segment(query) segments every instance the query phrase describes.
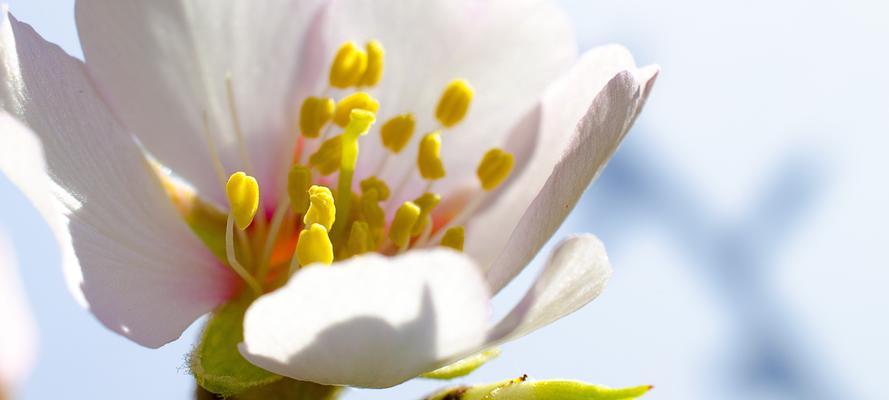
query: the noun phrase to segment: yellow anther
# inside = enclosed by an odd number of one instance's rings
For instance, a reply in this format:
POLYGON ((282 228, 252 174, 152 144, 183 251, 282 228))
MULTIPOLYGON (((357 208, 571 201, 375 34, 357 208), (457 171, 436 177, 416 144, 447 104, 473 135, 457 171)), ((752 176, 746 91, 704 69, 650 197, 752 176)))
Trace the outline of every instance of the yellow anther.
POLYGON ((299 214, 305 214, 309 206, 309 191, 311 184, 311 172, 307 167, 299 165, 294 165, 288 173, 288 184, 287 189, 291 207, 294 213, 299 214))
POLYGON ((416 122, 414 116, 409 113, 394 116, 381 127, 381 134, 383 145, 393 153, 399 153, 408 143, 414 131, 416 122))
POLYGON ((421 209, 421 213, 416 224, 414 226, 412 230, 412 237, 421 234, 427 223, 428 218, 433 208, 439 204, 441 198, 438 194, 427 192, 422 195, 413 201, 421 209))
POLYGON ((304 225, 309 226, 315 224, 319 224, 329 231, 335 221, 336 209, 334 198, 329 188, 322 186, 314 185, 308 190, 310 204, 304 216, 304 225))
POLYGON ((360 217, 368 224, 371 229, 383 228, 385 225, 385 212, 379 204, 380 200, 379 195, 375 188, 363 193, 360 200, 360 217))
POLYGON ((371 248, 370 243, 370 234, 368 224, 361 221, 355 221, 352 225, 347 243, 348 250, 350 255, 357 255, 365 253, 371 248))
POLYGON ((336 171, 340 168, 342 152, 342 143, 341 136, 335 136, 335 137, 325 140, 316 152, 311 155, 309 159, 309 164, 318 170, 321 175, 328 175, 336 171))
POLYGON ((424 179, 431 180, 436 180, 445 176, 445 171, 442 160, 440 156, 441 138, 439 132, 433 132, 423 137, 420 143, 419 148, 417 163, 421 175, 424 179))
POLYGON ((384 68, 384 58, 385 52, 381 43, 376 40, 371 40, 366 44, 367 62, 366 70, 358 86, 364 86, 371 87, 376 85, 381 79, 384 68))
POLYGON ((446 127, 454 126, 464 118, 472 101, 474 94, 474 90, 470 84, 465 80, 461 79, 455 79, 448 84, 438 103, 436 110, 436 117, 441 124, 446 127))
POLYGON ((389 238, 398 248, 403 249, 408 245, 413 227, 420 215, 422 209, 412 202, 404 202, 398 209, 390 227, 389 238))
POLYGON ((300 110, 300 129, 303 136, 310 138, 318 138, 322 129, 333 117, 335 110, 336 104, 333 99, 327 98, 309 97, 304 100, 300 110))
POLYGON ((504 182, 511 172, 514 165, 514 158, 512 154, 498 148, 494 148, 485 153, 477 169, 477 175, 480 181, 482 188, 486 191, 492 190, 504 182))
POLYGON ((237 228, 244 231, 252 222, 258 208, 259 200, 259 191, 258 184, 255 178, 247 175, 243 172, 237 172, 231 175, 226 185, 226 190, 231 212, 234 217, 237 228))
POLYGON ((296 248, 296 255, 300 265, 304 266, 315 263, 320 263, 330 265, 333 261, 334 257, 332 244, 328 236, 327 230, 321 224, 312 224, 300 232, 296 248))
POLYGON ((341 127, 345 127, 350 123, 351 113, 354 110, 365 110, 375 114, 378 111, 379 107, 378 101, 368 94, 364 92, 356 92, 342 99, 336 104, 336 108, 333 119, 334 123, 341 127))
POLYGON ((360 186, 362 193, 366 193, 371 190, 376 190, 380 201, 384 201, 388 199, 390 195, 390 190, 387 184, 383 181, 373 176, 372 176, 365 179, 360 182, 360 186))
POLYGON ((458 251, 463 251, 464 244, 465 232, 464 227, 460 226, 456 226, 448 229, 445 233, 441 241, 441 246, 448 247, 458 251))
POLYGON ((343 89, 357 85, 363 77, 367 68, 368 60, 368 55, 353 42, 350 41, 343 44, 339 49, 333 61, 330 71, 329 81, 331 86, 343 89))

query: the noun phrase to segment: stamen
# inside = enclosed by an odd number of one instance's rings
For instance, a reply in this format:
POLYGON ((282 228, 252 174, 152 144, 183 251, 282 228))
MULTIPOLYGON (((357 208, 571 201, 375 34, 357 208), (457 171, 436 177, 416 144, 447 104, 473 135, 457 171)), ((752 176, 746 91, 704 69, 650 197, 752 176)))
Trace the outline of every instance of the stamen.
POLYGON ((310 204, 305 214, 303 219, 305 226, 317 224, 323 226, 328 232, 335 222, 337 214, 337 208, 335 204, 334 198, 329 188, 323 186, 313 185, 308 191, 310 204))
POLYGON ((220 158, 214 141, 210 132, 208 115, 205 110, 202 114, 203 129, 202 132, 207 145, 213 166, 221 185, 224 189, 226 181, 224 168, 220 158))
POLYGON ((240 156, 242 160, 244 169, 249 172, 251 172, 250 160, 241 126, 236 104, 232 82, 232 78, 230 74, 226 74, 225 83, 229 108, 233 126, 237 139, 240 156))
POLYGON ((294 213, 300 215, 305 214, 309 206, 309 192, 311 185, 311 170, 306 167, 299 165, 294 165, 288 173, 288 199, 291 208, 294 213))
POLYGON ((367 62, 366 70, 358 85, 360 86, 373 87, 381 80, 384 68, 384 49, 381 43, 376 40, 371 40, 366 44, 367 62))
POLYGON ((390 227, 389 238, 398 248, 400 253, 405 251, 409 243, 412 230, 420 215, 422 209, 412 202, 404 202, 398 209, 390 227))
POLYGON ((329 266, 333 261, 334 257, 332 244, 328 236, 328 231, 320 224, 315 223, 310 225, 300 233, 297 245, 295 258, 300 265, 304 266, 315 263, 321 263, 329 266))
POLYGON ((498 148, 493 148, 484 155, 477 169, 477 174, 482 188, 486 191, 491 191, 504 182, 509 175, 513 167, 514 161, 513 155, 498 148))
POLYGON ((381 136, 383 145, 393 153, 397 154, 402 151, 409 141, 414 132, 416 122, 413 114, 408 113, 395 116, 385 123, 381 128, 381 136))
POLYGON ((364 92, 356 92, 340 100, 336 105, 335 113, 333 119, 334 123, 341 127, 346 127, 350 121, 352 111, 357 109, 364 110, 374 113, 378 112, 379 106, 378 101, 368 94, 364 92))
POLYGON ((347 247, 350 255, 359 255, 367 252, 371 247, 369 228, 368 223, 361 221, 355 221, 352 225, 347 243, 347 247))
POLYGON ((311 155, 309 159, 309 164, 313 167, 317 169, 319 173, 323 176, 329 175, 338 170, 341 164, 342 150, 342 143, 341 136, 336 136, 324 141, 316 152, 311 155))
POLYGON ((436 119, 445 127, 451 127, 462 121, 466 114, 472 101, 474 94, 474 90, 466 80, 460 79, 455 79, 449 83, 440 99, 436 109, 436 119))
POLYGON ((307 97, 304 101, 301 107, 299 121, 301 133, 304 137, 311 138, 315 138, 319 137, 321 130, 333 117, 335 110, 336 104, 332 98, 307 97))
POLYGON ((360 218, 368 224, 369 231, 373 234, 370 235, 373 240, 370 247, 376 247, 377 242, 381 239, 384 231, 386 222, 384 209, 379 204, 380 200, 379 195, 376 189, 372 189, 363 193, 360 200, 359 209, 360 218))
POLYGON ((362 50, 353 42, 350 41, 343 44, 339 49, 334 59, 330 70, 329 81, 331 86, 342 89, 354 86, 360 82, 366 71, 368 63, 368 54, 362 50))
MULTIPOLYGON (((463 207, 461 211, 448 222, 446 226, 450 226, 461 225, 482 205, 489 192, 497 187, 505 181, 511 172, 514 165, 514 159, 513 155, 498 148, 494 148, 486 152, 477 169, 477 174, 481 186, 485 193, 477 196, 465 206, 463 207)), ((439 230, 434 236, 434 239, 441 237, 443 231, 439 230)))
POLYGON ((226 184, 226 192, 230 207, 226 227, 226 257, 229 265, 251 288, 257 294, 261 294, 261 288, 258 283, 237 260, 235 251, 234 234, 235 224, 240 231, 245 230, 253 220, 259 201, 259 192, 256 180, 242 172, 237 172, 231 176, 226 184))
POLYGON ((388 185, 383 181, 379 179, 374 176, 372 176, 365 179, 360 182, 360 187, 363 194, 371 190, 376 190, 380 201, 384 201, 388 199, 390 195, 390 191, 388 185))
POLYGON ((457 226, 448 229, 445 234, 441 241, 441 246, 448 247, 458 251, 463 252, 465 231, 463 226, 457 226))
POLYGON ((429 180, 436 180, 445 177, 445 171, 442 160, 440 156, 441 142, 441 138, 439 132, 433 132, 424 136, 420 143, 417 162, 420 173, 423 178, 429 180))
POLYGON ((416 236, 422 233, 428 223, 432 209, 440 203, 441 198, 438 194, 427 192, 422 195, 413 201, 416 205, 420 207, 421 212, 417 222, 412 229, 412 236, 416 236))
POLYGON ((227 220, 225 237, 226 245, 226 256, 229 266, 241 277, 254 293, 255 295, 259 295, 263 292, 259 284, 237 260, 234 245, 234 218, 233 213, 229 213, 227 220))
POLYGON ((237 172, 232 174, 227 183, 226 188, 227 197, 231 208, 230 214, 233 215, 238 229, 243 231, 251 224, 258 208, 259 200, 259 193, 258 184, 255 178, 247 175, 243 172, 237 172))

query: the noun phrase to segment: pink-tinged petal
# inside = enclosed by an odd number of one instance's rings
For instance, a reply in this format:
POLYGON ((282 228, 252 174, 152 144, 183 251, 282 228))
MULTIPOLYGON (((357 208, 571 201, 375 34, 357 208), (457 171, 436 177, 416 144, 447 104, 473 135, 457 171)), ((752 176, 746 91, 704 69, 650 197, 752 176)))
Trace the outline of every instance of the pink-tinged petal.
POLYGON ((525 121, 517 125, 507 140, 505 148, 516 156, 516 166, 511 178, 489 197, 485 205, 467 224, 467 241, 465 250, 487 268, 500 253, 510 236, 502 232, 511 232, 516 227, 524 212, 539 192, 576 133, 576 125, 587 113, 591 103, 610 80, 621 71, 632 70, 636 68, 632 55, 626 48, 618 45, 606 45, 587 51, 569 72, 557 82, 550 86, 540 101, 540 105, 525 117, 525 121), (485 238, 485 240, 473 240, 473 238, 485 238))
POLYGON ((84 71, 82 63, 41 38, 27 25, 20 23, 4 12, 0 27, 0 70, 3 83, 0 87, 3 108, 28 125, 30 132, 4 113, 1 119, 5 128, 0 133, 0 170, 28 196, 45 218, 59 241, 69 287, 107 327, 145 346, 158 347, 177 338, 188 325, 231 295, 238 285, 232 274, 222 267, 178 215, 143 153, 114 118, 94 90, 84 71))
MULTIPOLYGON (((386 66, 380 86, 370 91, 380 99, 379 124, 396 114, 411 112, 417 117, 417 133, 397 159, 391 159, 383 177, 394 186, 405 173, 414 174, 415 184, 396 201, 415 197, 424 185, 415 174, 416 144, 422 134, 435 129, 440 125, 434 118, 434 110, 443 90, 453 78, 466 78, 475 89, 475 96, 466 119, 442 134, 442 154, 448 175, 434 186, 442 194, 463 183, 477 186, 475 168, 487 149, 501 145, 506 134, 526 111, 533 107, 547 86, 570 68, 578 55, 573 30, 560 8, 554 2, 534 0, 431 0, 412 2, 400 0, 334 0, 330 7, 327 37, 333 51, 338 43, 349 39, 361 43, 369 39, 379 39, 386 48, 386 66)), ((362 153, 358 170, 359 177, 375 172, 380 156, 386 154, 375 131, 362 142, 362 153)))
POLYGON ((414 250, 393 258, 371 255, 354 258, 329 267, 311 266, 298 272, 286 286, 257 300, 247 312, 244 324, 244 341, 240 351, 251 362, 270 371, 300 380, 329 384, 379 388, 393 386, 421 374, 435 369, 458 356, 465 355, 483 343, 487 329, 489 291, 477 267, 468 257, 448 250, 414 250))
POLYGON ((555 249, 541 274, 517 306, 493 328, 489 337, 489 346, 497 345, 523 336, 579 309, 597 297, 603 290, 612 273, 612 269, 607 257, 604 246, 597 238, 591 235, 579 235, 565 240, 555 249))
POLYGON ((613 77, 599 93, 577 126, 575 135, 549 177, 516 226, 499 256, 490 264, 486 274, 493 291, 498 292, 521 271, 559 227, 593 179, 601 172, 634 122, 657 74, 657 67, 648 67, 642 69, 622 72, 613 77))
MULTIPOLYGON (((17 266, 11 245, 1 233, 0 236, 0 321, 3 321, 3 329, 0 329, 0 390, 14 386, 22 381, 33 367, 36 351, 37 333, 36 326, 27 305, 17 270, 17 266)), ((6 124, 0 121, 0 130, 5 130, 6 124)))
POLYGON ((238 115, 245 140, 252 173, 262 184, 264 193, 275 193, 274 187, 285 172, 296 135, 296 118, 304 82, 322 73, 327 61, 313 54, 317 43, 304 43, 304 36, 310 29, 322 0, 191 0, 77 0, 76 18, 87 67, 102 94, 126 126, 133 131, 151 154, 194 185, 201 194, 224 204, 224 193, 212 164, 204 132, 203 114, 208 115, 209 129, 228 173, 244 169, 226 87, 226 77, 230 76, 238 115))

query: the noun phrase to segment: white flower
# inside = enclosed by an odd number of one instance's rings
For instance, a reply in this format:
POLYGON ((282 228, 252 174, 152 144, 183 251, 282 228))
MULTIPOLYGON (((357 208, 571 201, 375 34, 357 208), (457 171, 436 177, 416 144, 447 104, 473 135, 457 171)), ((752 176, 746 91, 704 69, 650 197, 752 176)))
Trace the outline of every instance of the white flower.
MULTIPOLYGON (((318 383, 386 388, 486 348, 519 337, 579 308, 599 295, 611 272, 602 243, 586 234, 559 245, 532 289, 504 320, 491 324, 488 319, 490 298, 516 276, 562 223, 583 191, 604 166, 640 111, 658 72, 657 67, 637 68, 628 51, 616 45, 596 48, 578 57, 566 18, 548 2, 531 0, 77 0, 76 13, 85 64, 43 40, 29 27, 10 17, 2 22, 2 107, 25 122, 41 140, 46 155, 46 170, 3 164, 3 168, 37 205, 57 233, 71 289, 105 326, 145 346, 157 347, 176 339, 194 319, 241 293, 245 280, 259 292, 281 287, 262 296, 247 310, 241 353, 251 362, 278 374, 318 383), (298 135, 301 103, 310 96, 342 98, 355 90, 332 88, 328 79, 330 61, 343 42, 376 40, 385 48, 385 66, 381 82, 363 86, 379 104, 379 124, 410 112, 418 132, 399 153, 385 148, 374 129, 358 141, 365 127, 343 136, 343 147, 360 146, 360 156, 350 168, 346 149, 316 160, 312 183, 335 188, 341 184, 362 194, 355 198, 334 195, 339 224, 325 225, 323 213, 305 220, 308 261, 337 260, 329 267, 307 265, 288 279, 286 261, 282 265, 275 256, 282 251, 289 261, 302 226, 301 214, 288 211, 288 171, 294 157, 304 164, 322 140, 298 135), (360 206, 368 190, 360 191, 358 182, 375 175, 392 189, 388 200, 378 204, 396 221, 387 236, 376 236, 371 218, 360 206), (223 229, 215 226, 214 208, 228 210, 223 177, 243 169, 257 179, 260 200, 254 225, 243 232, 231 227, 249 222, 256 207, 243 195, 256 188, 242 176, 229 191, 234 209, 223 214, 223 229), (485 172, 480 184, 475 177, 479 159, 491 148, 511 155, 515 168, 501 166, 485 172), (395 218, 398 206, 429 191, 440 195, 441 203, 430 211, 411 203, 395 218), (448 82, 459 82, 445 113, 435 107, 448 82), (459 231, 444 232, 465 225, 465 253, 436 248, 440 238, 453 247, 461 247, 459 231), (331 162, 338 174, 320 176, 318 163, 331 162), (176 179, 160 174, 156 165, 172 171, 176 179), (368 226, 348 229, 356 218, 368 226), (187 181, 197 198, 176 181, 187 181), (426 132, 440 131, 419 145, 426 132), (418 158, 426 180, 416 173, 418 158), (460 106, 472 103, 464 118, 460 106), (229 213, 228 233, 224 226, 224 214, 229 213)), ((7 144, 30 140, 24 132, 1 132, 7 144)))
MULTIPOLYGON (((11 245, 7 241, 5 236, 0 233, 0 321, 3 321, 3 329, 0 329, 0 398, 2 398, 22 382, 33 366, 36 350, 36 327, 26 302, 17 271, 17 267, 11 245)), ((20 125, 10 118, 5 116, 0 119, 0 129, 22 129, 20 125)), ((4 149, 0 149, 0 154, 4 153, 4 149)))

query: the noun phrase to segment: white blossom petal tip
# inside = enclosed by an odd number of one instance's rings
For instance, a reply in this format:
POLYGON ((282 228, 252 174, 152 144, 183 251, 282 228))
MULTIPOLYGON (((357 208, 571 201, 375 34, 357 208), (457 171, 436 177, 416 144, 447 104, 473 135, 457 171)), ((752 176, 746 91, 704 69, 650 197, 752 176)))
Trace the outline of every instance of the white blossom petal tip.
POLYGON ((481 345, 487 330, 490 294, 477 266, 467 257, 452 251, 441 249, 428 251, 416 250, 390 259, 377 255, 360 256, 328 267, 314 266, 298 271, 286 286, 259 299, 248 309, 244 324, 244 341, 240 348, 245 358, 262 368, 296 379, 328 384, 381 388, 392 386, 439 367, 442 363, 481 345))

